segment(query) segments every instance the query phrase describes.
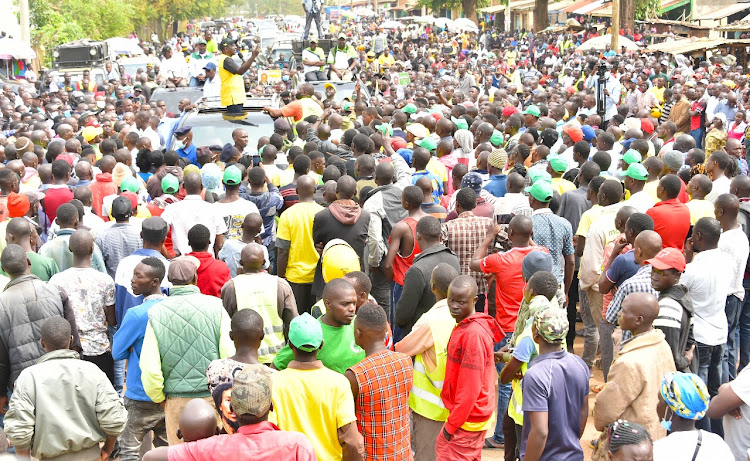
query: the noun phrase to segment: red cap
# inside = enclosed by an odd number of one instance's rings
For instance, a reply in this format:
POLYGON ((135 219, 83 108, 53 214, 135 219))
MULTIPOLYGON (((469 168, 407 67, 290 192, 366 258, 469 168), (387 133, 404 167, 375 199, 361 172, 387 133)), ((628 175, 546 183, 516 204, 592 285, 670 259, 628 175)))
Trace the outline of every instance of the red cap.
POLYGON ((131 203, 133 211, 137 208, 138 204, 138 198, 136 194, 132 192, 128 191, 120 194, 120 195, 129 199, 131 203))
POLYGON ((508 107, 503 108, 502 113, 503 116, 509 117, 514 114, 519 112, 519 111, 516 107, 510 106, 506 106, 508 107))
POLYGON ((675 248, 669 247, 662 249, 654 258, 644 261, 649 264, 650 264, 655 268, 661 270, 674 269, 680 272, 684 272, 686 265, 685 257, 682 252, 675 248))
POLYGON ((573 142, 577 142, 583 140, 583 134, 582 130, 579 126, 571 125, 566 125, 563 127, 563 131, 570 136, 573 142))
POLYGON ((642 131, 648 134, 652 134, 654 131, 654 126, 650 119, 641 119, 641 127, 642 131))
POLYGON ((403 138, 399 137, 394 137, 391 141, 391 146, 394 150, 398 150, 402 148, 406 148, 408 147, 407 143, 403 138))

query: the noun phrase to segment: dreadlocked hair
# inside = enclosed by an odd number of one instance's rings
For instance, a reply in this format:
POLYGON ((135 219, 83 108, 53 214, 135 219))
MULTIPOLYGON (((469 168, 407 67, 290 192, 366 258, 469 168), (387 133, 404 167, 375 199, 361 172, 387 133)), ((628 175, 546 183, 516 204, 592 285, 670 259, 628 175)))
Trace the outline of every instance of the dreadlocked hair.
POLYGON ((651 437, 646 429, 641 425, 636 423, 623 420, 617 420, 608 427, 608 441, 609 451, 614 454, 618 452, 623 446, 630 445, 639 445, 646 441, 652 443, 651 437))

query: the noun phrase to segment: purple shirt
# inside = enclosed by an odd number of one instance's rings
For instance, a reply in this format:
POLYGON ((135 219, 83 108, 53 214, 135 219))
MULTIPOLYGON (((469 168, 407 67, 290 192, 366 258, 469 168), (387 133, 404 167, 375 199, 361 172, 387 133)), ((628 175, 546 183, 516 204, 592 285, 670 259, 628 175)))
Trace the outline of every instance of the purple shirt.
MULTIPOLYGON (((579 442, 581 431, 581 409, 589 391, 589 370, 581 358, 564 350, 537 356, 531 363, 522 381, 523 399, 522 408, 524 412, 547 412, 549 432, 544 451, 540 460, 552 460, 581 461, 585 458, 579 442)), ((524 458, 530 429, 528 416, 524 416, 521 445, 521 458, 524 458)))

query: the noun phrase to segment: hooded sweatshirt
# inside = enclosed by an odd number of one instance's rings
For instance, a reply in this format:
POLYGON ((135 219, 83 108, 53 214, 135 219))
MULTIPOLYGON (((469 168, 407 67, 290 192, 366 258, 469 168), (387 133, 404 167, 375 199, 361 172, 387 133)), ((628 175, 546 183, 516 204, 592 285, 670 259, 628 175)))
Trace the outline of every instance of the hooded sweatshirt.
POLYGON ((449 434, 453 434, 468 422, 474 431, 482 430, 483 423, 488 423, 496 406, 495 393, 495 382, 497 378, 493 353, 494 343, 498 342, 504 337, 504 333, 495 319, 487 314, 474 313, 456 325, 448 342, 446 372, 441 397, 445 406, 450 412, 445 428, 449 434))
MULTIPOLYGON (((360 267, 364 268, 364 254, 370 217, 370 213, 361 209, 359 205, 352 200, 336 200, 325 209, 316 214, 313 225, 313 240, 317 246, 320 242, 324 245, 336 238, 344 240, 352 247, 359 257, 360 261, 360 267)), ((316 269, 313 285, 313 293, 322 298, 322 291, 325 284, 322 277, 322 263, 319 259, 316 269)))
POLYGON ((221 289, 225 283, 231 279, 231 275, 228 267, 225 262, 215 259, 211 253, 207 252, 191 252, 186 256, 192 256, 196 258, 200 261, 200 265, 197 270, 197 285, 202 294, 211 296, 220 297, 221 289))
POLYGON ((92 208, 95 214, 105 220, 109 220, 109 216, 102 216, 102 203, 104 197, 118 193, 118 188, 113 181, 112 173, 100 173, 95 176, 95 182, 90 185, 90 189, 92 193, 92 208))
POLYGON ((693 305, 685 287, 680 284, 659 292, 659 300, 660 310, 658 316, 653 322, 653 326, 661 330, 665 334, 665 339, 672 351, 676 369, 685 372, 690 372, 690 363, 683 353, 694 343, 692 318, 694 314, 693 305))

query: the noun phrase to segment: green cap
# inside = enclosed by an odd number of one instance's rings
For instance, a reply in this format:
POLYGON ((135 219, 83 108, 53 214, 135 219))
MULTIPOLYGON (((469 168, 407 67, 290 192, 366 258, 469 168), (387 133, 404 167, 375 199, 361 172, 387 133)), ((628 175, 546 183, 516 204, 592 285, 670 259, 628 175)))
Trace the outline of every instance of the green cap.
POLYGON ((644 180, 642 181, 648 180, 649 175, 647 170, 642 164, 638 163, 632 163, 625 172, 625 176, 638 180, 644 180))
POLYGON ((626 162, 626 164, 630 165, 634 163, 640 163, 642 159, 641 154, 637 151, 633 149, 629 149, 624 155, 621 159, 626 162))
POLYGON ((420 140, 416 141, 415 140, 415 144, 426 149, 431 152, 435 151, 437 147, 437 142, 433 139, 429 137, 427 137, 420 140))
POLYGON ((538 201, 546 203, 552 200, 553 194, 553 190, 550 182, 544 181, 537 181, 530 187, 525 188, 525 191, 538 201))
POLYGON ((139 189, 139 185, 137 179, 133 177, 128 177, 123 179, 120 185, 120 191, 123 192, 129 191, 131 192, 138 193, 139 189))
POLYGON ((468 122, 463 118, 459 118, 451 117, 451 121, 457 126, 457 129, 469 129, 468 122))
POLYGON ((164 193, 168 194, 172 194, 176 193, 179 189, 179 182, 178 178, 171 174, 166 174, 161 182, 161 186, 164 193))
POLYGON ((567 316, 567 311, 551 305, 548 308, 537 311, 534 317, 533 325, 541 337, 548 343, 557 343, 562 341, 567 335, 569 328, 569 322, 567 316))
POLYGON ((226 185, 230 185, 232 186, 241 184, 242 175, 241 170, 233 165, 226 168, 223 175, 223 183, 226 185))
POLYGON ((553 171, 558 172, 563 172, 567 171, 568 167, 568 163, 566 159, 559 155, 548 155, 547 159, 553 171))
POLYGON ((379 125, 378 125, 377 129, 382 135, 386 135, 391 136, 393 133, 393 129, 391 125, 387 123, 383 123, 379 125))
POLYGON ((551 175, 546 171, 542 169, 536 168, 528 170, 528 174, 531 179, 532 183, 533 184, 539 181, 551 183, 551 175))
POLYGON ((500 131, 496 130, 494 130, 490 139, 491 144, 497 147, 501 145, 504 140, 504 136, 503 135, 500 131))
POLYGON ((523 111, 523 114, 528 114, 536 117, 540 117, 540 110, 537 106, 533 105, 530 105, 527 109, 523 111))
POLYGON ((200 38, 197 43, 198 45, 203 44, 207 44, 206 40, 202 38, 200 38))
POLYGON ((415 104, 410 103, 408 104, 407 104, 401 109, 404 113, 409 114, 414 114, 417 112, 417 108, 415 104))
POLYGON ((288 337, 290 343, 298 349, 308 352, 312 352, 320 347, 323 341, 322 329, 319 321, 307 313, 303 314, 293 319, 290 323, 288 337))

